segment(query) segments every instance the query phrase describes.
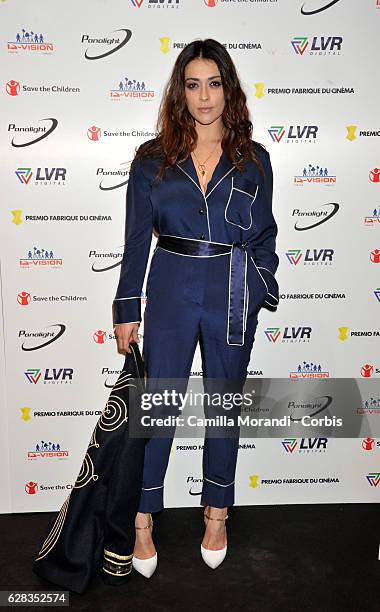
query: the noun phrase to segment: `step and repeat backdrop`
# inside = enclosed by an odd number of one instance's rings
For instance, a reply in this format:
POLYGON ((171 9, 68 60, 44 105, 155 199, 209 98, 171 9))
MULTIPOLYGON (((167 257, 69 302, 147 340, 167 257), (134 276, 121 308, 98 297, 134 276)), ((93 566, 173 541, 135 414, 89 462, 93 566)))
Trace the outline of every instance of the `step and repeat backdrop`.
MULTIPOLYGON (((284 430, 284 437, 241 438, 236 480, 236 504, 378 502, 380 490, 380 438, 375 436, 380 419, 380 395, 372 383, 380 376, 380 165, 379 82, 377 70, 380 0, 124 0, 67 2, 4 0, 0 2, 1 106, 1 288, 2 310, 0 379, 1 385, 1 512, 51 511, 59 508, 75 482, 93 429, 125 360, 116 350, 111 307, 117 284, 124 244, 125 198, 129 166, 137 146, 155 135, 155 122, 162 92, 179 51, 193 39, 212 37, 225 44, 237 66, 248 100, 256 138, 270 152, 274 173, 274 211, 279 229, 277 247, 280 263, 277 275, 282 297, 276 314, 261 310, 248 375, 257 378, 310 379, 315 397, 308 404, 289 396, 289 414, 312 414, 323 410, 323 379, 346 379, 348 395, 344 410, 352 425, 347 437, 332 438, 315 429, 299 435, 284 430)), ((165 501, 167 507, 198 506, 202 481, 202 439, 174 439, 166 482, 165 501)), ((203 375, 199 346, 194 357, 193 376, 203 375)), ((268 416, 266 407, 256 407, 253 416, 268 416)))

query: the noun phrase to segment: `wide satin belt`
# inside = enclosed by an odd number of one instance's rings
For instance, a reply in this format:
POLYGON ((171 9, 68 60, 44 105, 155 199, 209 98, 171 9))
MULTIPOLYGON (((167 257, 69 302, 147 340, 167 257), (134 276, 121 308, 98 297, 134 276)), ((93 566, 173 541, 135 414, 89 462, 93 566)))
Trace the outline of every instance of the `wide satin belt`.
POLYGON ((158 237, 157 246, 174 253, 183 254, 196 257, 208 257, 230 253, 229 288, 228 319, 227 328, 227 343, 235 345, 243 345, 246 320, 247 296, 248 289, 247 284, 247 263, 248 259, 247 254, 248 242, 234 242, 231 244, 220 243, 202 240, 192 239, 162 234, 158 237))

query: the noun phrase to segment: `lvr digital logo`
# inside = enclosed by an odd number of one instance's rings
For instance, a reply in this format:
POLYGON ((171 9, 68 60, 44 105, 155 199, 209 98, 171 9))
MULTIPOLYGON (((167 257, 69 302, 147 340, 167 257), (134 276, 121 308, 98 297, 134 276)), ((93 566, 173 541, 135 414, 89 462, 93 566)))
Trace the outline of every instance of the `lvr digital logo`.
POLYGON ((298 446, 298 440, 295 438, 287 438, 282 441, 283 447, 287 453, 293 453, 297 447, 299 448, 299 452, 304 451, 306 452, 315 451, 321 452, 326 450, 328 439, 326 438, 302 438, 298 446))
MULTIPOLYGON (((54 183, 58 183, 62 184, 66 179, 66 168, 46 168, 38 167, 36 171, 35 178, 35 184, 48 183, 46 182, 54 183)), ((15 170, 15 173, 20 182, 25 185, 29 184, 30 179, 32 178, 33 174, 32 168, 28 167, 20 167, 15 170)))
POLYGON ((341 36, 313 36, 310 43, 309 37, 294 37, 291 41, 292 48, 297 55, 303 55, 308 47, 310 55, 323 54, 339 54, 341 50, 343 39, 341 36))
POLYGON ((44 384, 51 383, 63 383, 72 382, 73 374, 73 368, 46 368, 44 372, 40 369, 28 368, 24 373, 28 381, 33 384, 37 384, 41 380, 43 380, 44 384))
POLYGON ((296 125, 292 125, 288 127, 281 125, 272 125, 268 130, 269 135, 270 135, 273 142, 279 143, 283 138, 286 134, 286 138, 290 141, 307 140, 316 139, 318 134, 318 126, 314 125, 302 125, 304 126, 296 125))
POLYGON ((366 476, 367 480, 370 485, 370 486, 377 487, 380 483, 380 472, 378 473, 370 473, 366 476))
MULTIPOLYGON (((286 326, 283 331, 282 340, 283 342, 287 341, 294 342, 309 342, 311 338, 312 327, 302 326, 294 327, 286 326)), ((264 332, 269 342, 274 343, 281 337, 281 332, 280 328, 273 327, 269 327, 264 330, 264 332)))
MULTIPOLYGON (((309 264, 331 264, 333 259, 334 249, 323 248, 319 249, 306 249, 303 261, 304 265, 309 264)), ((297 265, 302 259, 302 250, 298 249, 289 249, 286 253, 286 257, 291 265, 297 265)))

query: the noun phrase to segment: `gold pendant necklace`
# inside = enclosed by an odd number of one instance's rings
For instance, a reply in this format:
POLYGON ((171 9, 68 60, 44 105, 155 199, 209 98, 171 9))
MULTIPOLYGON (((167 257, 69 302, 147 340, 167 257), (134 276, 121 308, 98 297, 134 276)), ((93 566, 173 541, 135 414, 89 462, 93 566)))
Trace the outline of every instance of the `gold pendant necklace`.
POLYGON ((205 162, 201 163, 195 153, 195 151, 193 151, 194 156, 197 162, 198 168, 198 172, 201 176, 202 183, 204 186, 206 180, 207 170, 205 165, 206 163, 211 157, 220 143, 220 141, 219 140, 209 155, 204 161, 205 162))

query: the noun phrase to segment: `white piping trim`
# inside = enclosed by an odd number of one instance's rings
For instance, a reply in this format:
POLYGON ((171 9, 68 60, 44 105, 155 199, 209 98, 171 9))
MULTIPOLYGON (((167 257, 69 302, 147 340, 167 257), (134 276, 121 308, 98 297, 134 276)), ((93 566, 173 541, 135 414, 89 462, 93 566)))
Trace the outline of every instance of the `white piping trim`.
POLYGON ((161 485, 161 486, 149 488, 143 488, 142 486, 142 490, 147 491, 156 490, 164 487, 164 485, 161 485))
POLYGON ((234 170, 234 167, 233 167, 217 182, 211 190, 205 197, 207 199, 218 185, 219 185, 222 180, 225 180, 223 179, 234 170))
POLYGON ((206 197, 203 191, 200 187, 188 173, 177 163, 176 165, 180 168, 185 175, 192 181, 202 194, 206 208, 207 221, 208 227, 209 241, 211 241, 211 233, 209 219, 209 214, 206 197))
POLYGON ((235 482, 235 480, 230 483, 226 485, 221 484, 211 480, 205 477, 204 476, 204 480, 205 480, 214 484, 221 487, 227 487, 233 485, 235 482))
POLYGON ((245 311, 244 320, 244 324, 243 329, 245 333, 246 330, 246 326, 248 310, 249 298, 249 289, 247 284, 247 297, 245 311))
POLYGON ((123 323, 116 323, 115 322, 114 327, 117 325, 122 325, 126 323, 139 323, 142 321, 127 321, 123 323))
POLYGON ((114 298, 114 301, 126 300, 131 299, 141 299, 141 296, 135 296, 133 297, 128 297, 118 298, 114 298))
POLYGON ((280 301, 276 298, 277 297, 268 292, 268 296, 272 297, 276 302, 277 303, 280 301))
POLYGON ((251 255, 250 258, 252 261, 255 267, 263 282, 267 290, 267 295, 269 292, 269 290, 265 280, 260 272, 253 259, 251 255))
POLYGON ((257 197, 258 189, 258 185, 256 185, 256 191, 254 196, 249 193, 234 187, 234 177, 232 177, 230 194, 226 205, 224 214, 226 222, 239 227, 244 230, 247 230, 251 228, 253 221, 251 212, 252 206, 257 197), (249 226, 247 227, 242 226, 227 219, 227 210, 230 203, 232 197, 233 191, 237 191, 243 193, 253 198, 249 206, 249 212, 251 221, 249 226))
POLYGON ((264 300, 264 303, 266 303, 272 307, 275 308, 277 308, 277 304, 273 304, 269 302, 266 300, 264 300))
POLYGON ((203 193, 202 189, 200 187, 188 173, 177 163, 176 165, 180 168, 180 169, 194 184, 201 193, 203 193))
MULTIPOLYGON (((231 252, 229 271, 229 276, 228 297, 229 295, 228 302, 227 325, 227 344, 231 346, 244 346, 245 328, 245 323, 243 323, 243 332, 242 343, 233 343, 229 342, 228 338, 229 334, 230 304, 230 298, 231 276, 232 252, 231 252)), ((244 287, 244 310, 246 307, 246 292, 248 288, 247 281, 247 251, 244 251, 245 255, 245 264, 244 287)))
POLYGON ((261 266, 256 266, 260 269, 263 269, 267 271, 274 277, 274 275, 270 270, 265 267, 261 266))

